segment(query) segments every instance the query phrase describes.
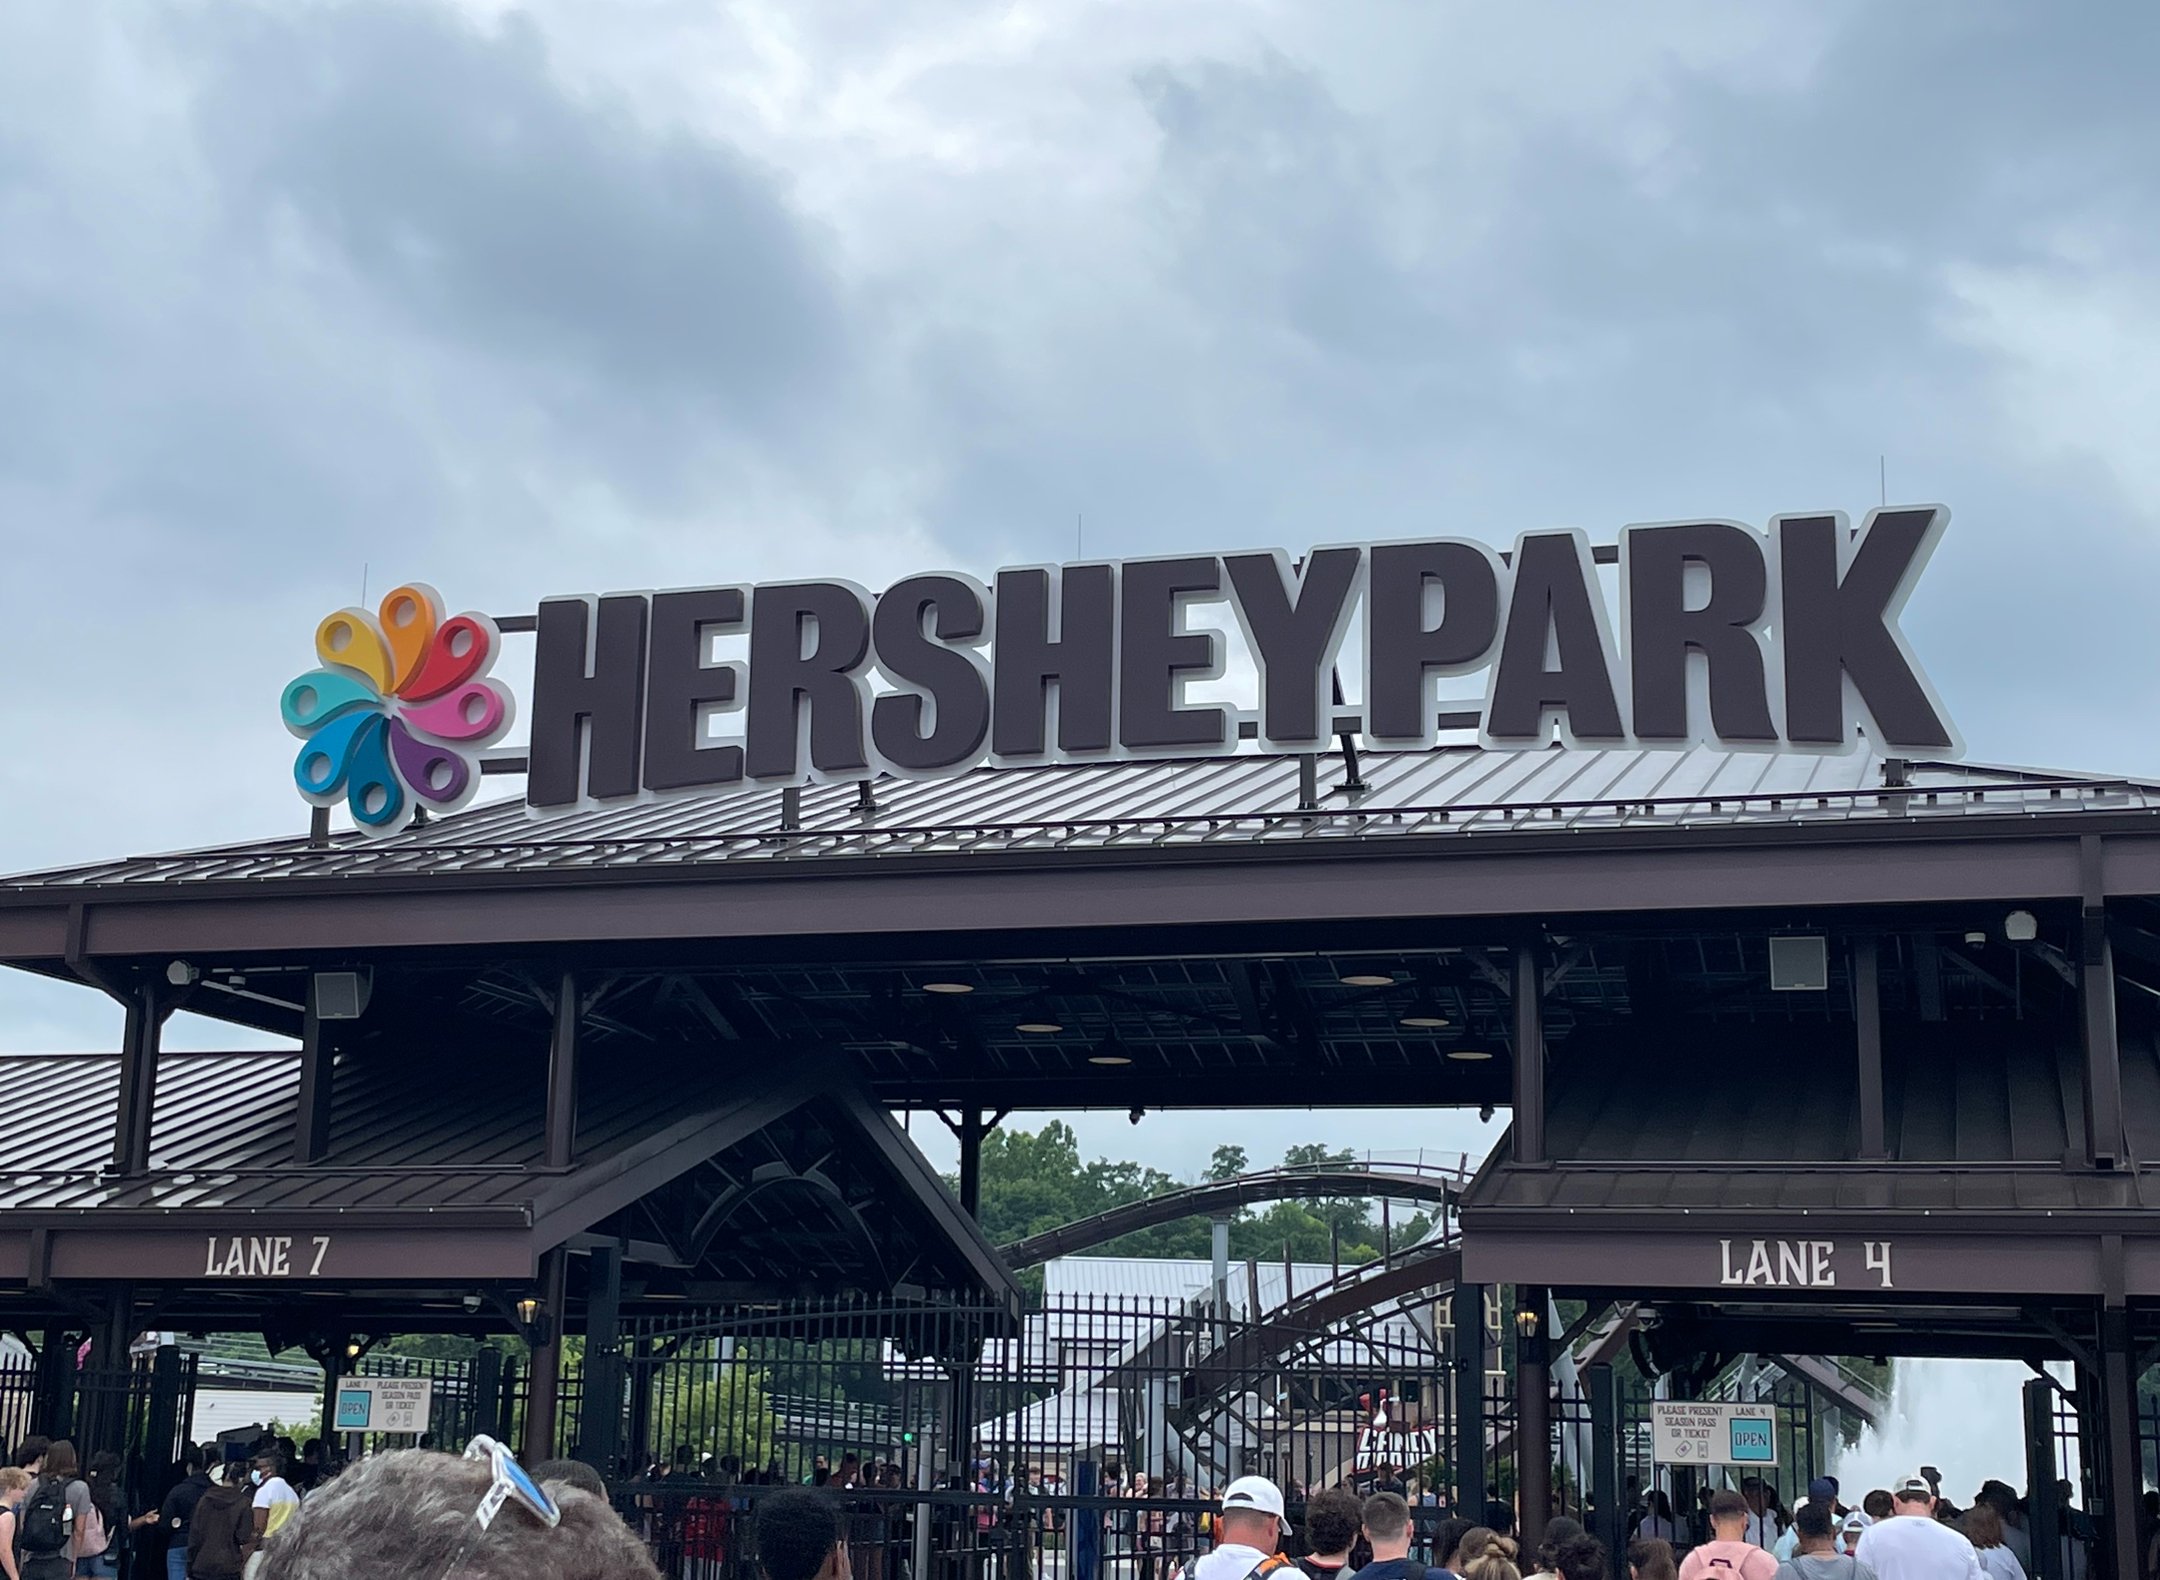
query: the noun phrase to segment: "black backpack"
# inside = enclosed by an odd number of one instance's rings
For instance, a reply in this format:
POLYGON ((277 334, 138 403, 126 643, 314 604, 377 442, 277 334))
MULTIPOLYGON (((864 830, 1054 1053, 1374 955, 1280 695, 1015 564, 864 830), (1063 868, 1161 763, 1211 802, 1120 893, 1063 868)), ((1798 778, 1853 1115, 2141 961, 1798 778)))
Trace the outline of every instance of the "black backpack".
POLYGON ((46 1476, 38 1479, 22 1505, 19 1517, 20 1545, 26 1553, 35 1556, 47 1556, 64 1552, 72 1535, 67 1505, 67 1483, 59 1478, 46 1476))

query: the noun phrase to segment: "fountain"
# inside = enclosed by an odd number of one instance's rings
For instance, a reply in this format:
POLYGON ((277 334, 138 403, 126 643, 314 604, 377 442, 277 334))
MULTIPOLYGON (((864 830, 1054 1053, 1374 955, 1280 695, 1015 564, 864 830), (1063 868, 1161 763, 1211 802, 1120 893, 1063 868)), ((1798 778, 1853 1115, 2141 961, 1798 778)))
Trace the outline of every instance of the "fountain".
MULTIPOLYGON (((1994 1477, 2023 1491, 2026 1479, 2021 1389, 2033 1374, 2024 1364, 2005 1360, 1901 1359, 1894 1365, 1889 1406, 1882 1420, 1864 1429, 1853 1446, 1831 1455, 1844 1502, 1857 1506, 1868 1490, 1890 1487, 1925 1464, 1941 1469, 1943 1493, 1962 1508, 1984 1481, 1994 1477)), ((2069 1445, 2070 1475, 2077 1476, 2075 1443, 2069 1445)), ((2050 1371, 2067 1382, 2068 1366, 2051 1366, 2050 1371)))

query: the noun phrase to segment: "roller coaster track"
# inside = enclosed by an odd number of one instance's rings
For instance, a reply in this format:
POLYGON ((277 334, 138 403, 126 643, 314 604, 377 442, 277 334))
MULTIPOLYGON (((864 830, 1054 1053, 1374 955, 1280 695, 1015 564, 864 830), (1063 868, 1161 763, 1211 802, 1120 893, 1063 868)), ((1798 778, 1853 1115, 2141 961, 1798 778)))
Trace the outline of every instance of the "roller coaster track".
POLYGON ((1379 1161, 1275 1168, 1174 1190, 1068 1223, 998 1248, 1008 1267, 1017 1270, 1107 1243, 1131 1232, 1190 1217, 1222 1215, 1246 1205, 1279 1200, 1353 1197, 1445 1203, 1454 1201, 1471 1176, 1464 1166, 1379 1161))

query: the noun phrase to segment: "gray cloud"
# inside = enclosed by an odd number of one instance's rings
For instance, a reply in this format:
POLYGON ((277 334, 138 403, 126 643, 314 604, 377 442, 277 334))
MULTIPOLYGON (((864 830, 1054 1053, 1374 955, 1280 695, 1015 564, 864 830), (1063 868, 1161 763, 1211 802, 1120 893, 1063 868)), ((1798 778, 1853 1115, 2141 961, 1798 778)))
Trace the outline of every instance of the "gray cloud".
MULTIPOLYGON (((846 570, 868 581, 939 561, 968 569, 1068 553, 1083 513, 1090 552, 1320 541, 1440 529, 1504 538, 1531 527, 1869 505, 1883 454, 1894 497, 1947 499, 1957 520, 1907 619, 1977 756, 2155 773, 2144 591, 2160 570, 2160 478, 2147 439, 2160 410, 2158 105, 2142 81, 2160 18, 2143 6, 1774 4, 1271 10, 1211 0, 1149 11, 845 0, 625 9, 606 0, 205 6, 107 0, 0 13, 0 643, 13 752, 0 762, 0 863, 12 868, 298 826, 273 700, 325 609, 414 575, 460 603, 512 612, 547 592, 846 570), (75 760, 122 767, 57 790, 75 760)), ((113 1031, 96 1003, 0 984, 0 1041, 19 1046, 113 1031)), ((1131 1140, 1173 1155, 1191 1138, 1151 1120, 1131 1140)))
POLYGON ((206 64, 199 119, 228 201, 259 247, 273 244, 277 224, 294 219, 430 338, 468 345, 548 379, 550 368, 605 387, 610 400, 655 406, 685 398, 713 401, 731 421, 762 427, 801 417, 803 401, 832 373, 842 319, 818 244, 786 201, 783 178, 725 145, 640 125, 623 103, 572 96, 552 73, 547 44, 533 24, 512 14, 488 34, 435 7, 400 2, 270 15, 228 9, 197 19, 188 40, 206 64))

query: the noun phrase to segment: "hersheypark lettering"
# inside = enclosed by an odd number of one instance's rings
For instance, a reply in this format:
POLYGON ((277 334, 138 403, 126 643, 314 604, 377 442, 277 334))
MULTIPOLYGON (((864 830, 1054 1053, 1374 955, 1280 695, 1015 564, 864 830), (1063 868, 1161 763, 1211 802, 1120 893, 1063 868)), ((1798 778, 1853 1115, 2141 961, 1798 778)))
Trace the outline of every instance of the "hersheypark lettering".
POLYGON ((945 775, 977 765, 1225 753, 1238 748, 1241 715, 1188 692, 1226 669, 1226 631, 1195 623, 1195 605, 1226 603, 1258 671, 1251 734, 1272 751, 1319 751, 1346 729, 1374 746, 1425 747, 1435 740, 1440 677, 1485 672, 1479 738, 1498 747, 1672 745, 1703 739, 1745 748, 1844 749, 1863 725, 1879 748, 1943 754, 1957 749, 1945 714, 1898 628, 1897 616, 1948 520, 1939 506, 1874 510, 1857 533, 1837 514, 1779 516, 1764 533, 1719 520, 1631 527, 1619 533, 1616 620, 1582 532, 1528 532, 1506 554, 1462 538, 1320 547, 1296 562, 1279 550, 1001 569, 988 584, 951 572, 908 576, 875 596, 851 582, 828 580, 548 599, 538 610, 527 799, 537 809, 739 786, 945 775), (745 638, 747 658, 718 661, 717 635, 745 638), (1334 699, 1347 665, 1360 681, 1347 707, 1334 699))

